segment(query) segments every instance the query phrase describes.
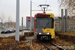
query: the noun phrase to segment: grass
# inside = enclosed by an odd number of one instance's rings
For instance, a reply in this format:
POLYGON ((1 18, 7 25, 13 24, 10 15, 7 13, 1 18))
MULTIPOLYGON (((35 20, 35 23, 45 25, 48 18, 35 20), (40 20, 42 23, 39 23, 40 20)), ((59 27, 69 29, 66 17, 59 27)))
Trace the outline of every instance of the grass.
POLYGON ((75 50, 75 44, 71 44, 66 42, 59 41, 59 43, 67 46, 72 46, 75 50))
MULTIPOLYGON (((71 31, 71 29, 69 32, 63 33, 58 33, 61 34, 66 35, 70 35, 75 36, 75 31, 71 31)), ((60 30, 54 30, 57 31, 62 31, 60 30)))
POLYGON ((66 33, 58 33, 64 35, 68 35, 75 36, 75 33, 68 32, 66 33))
MULTIPOLYGON (((56 30, 58 34, 62 34, 64 36, 64 35, 67 35, 67 36, 69 37, 69 36, 74 36, 75 37, 75 31, 72 30, 69 30, 69 32, 63 33, 61 32, 59 33, 60 30, 56 30), (68 36, 68 35, 70 35, 68 36)), ((58 43, 66 46, 73 46, 75 50, 75 44, 72 44, 73 43, 67 42, 65 41, 63 42, 63 41, 58 41, 58 43)), ((73 40, 73 39, 72 40, 73 40)), ((74 42, 74 41, 73 41, 74 42)))
MULTIPOLYGON (((75 29, 69 29, 69 31, 74 31, 75 29)), ((61 29, 59 30, 54 30, 57 31, 61 31, 61 29)))

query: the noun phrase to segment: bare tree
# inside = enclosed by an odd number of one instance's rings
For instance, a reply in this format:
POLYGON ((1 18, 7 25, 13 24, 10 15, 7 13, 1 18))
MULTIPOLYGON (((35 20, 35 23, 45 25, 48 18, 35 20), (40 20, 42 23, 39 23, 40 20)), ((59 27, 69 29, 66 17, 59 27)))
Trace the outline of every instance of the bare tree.
POLYGON ((3 25, 3 21, 5 18, 5 16, 3 12, 0 17, 1 22, 3 25))
POLYGON ((8 28, 11 27, 13 27, 13 24, 11 18, 10 20, 11 16, 9 16, 8 19, 8 28))
MULTIPOLYGON (((3 12, 0 16, 1 26, 1 27, 4 27, 3 22, 3 21, 5 18, 5 16, 3 12)), ((2 28, 2 29, 3 29, 4 28, 2 28)))
POLYGON ((68 15, 71 16, 75 16, 75 0, 58 0, 59 4, 59 8, 64 7, 66 9, 68 9, 68 15))

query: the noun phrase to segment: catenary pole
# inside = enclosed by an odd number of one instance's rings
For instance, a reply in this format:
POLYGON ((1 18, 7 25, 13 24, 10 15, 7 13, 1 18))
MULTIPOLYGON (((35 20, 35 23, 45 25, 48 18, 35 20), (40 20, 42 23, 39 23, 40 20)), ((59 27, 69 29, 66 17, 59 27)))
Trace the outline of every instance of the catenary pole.
POLYGON ((20 6, 20 0, 16 0, 16 33, 15 40, 19 41, 19 19, 20 15, 19 10, 20 12, 19 8, 20 10, 19 6, 20 8, 19 4, 20 6))
POLYGON ((65 31, 66 33, 68 28, 67 27, 68 22, 67 24, 67 9, 65 9, 65 31))
POLYGON ((22 36, 23 34, 23 16, 22 18, 22 36))
POLYGON ((61 9, 61 13, 62 21, 62 29, 61 29, 63 33, 64 31, 64 24, 63 13, 63 9, 61 9))
POLYGON ((30 31, 31 33, 32 21, 32 0, 30 0, 30 22, 31 20, 30 25, 30 31))

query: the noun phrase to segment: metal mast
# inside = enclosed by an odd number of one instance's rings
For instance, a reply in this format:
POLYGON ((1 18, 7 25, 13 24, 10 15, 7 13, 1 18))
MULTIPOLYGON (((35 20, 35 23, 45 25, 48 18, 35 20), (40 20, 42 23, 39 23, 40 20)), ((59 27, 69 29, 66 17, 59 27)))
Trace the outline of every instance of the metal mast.
POLYGON ((20 0, 16 0, 16 29, 15 40, 19 41, 19 20, 20 14, 19 16, 20 12, 19 14, 20 11, 19 8, 20 10, 19 6, 20 8, 19 4, 20 6, 20 0))
POLYGON ((31 33, 32 21, 32 0, 30 0, 30 22, 31 20, 30 25, 30 31, 31 33))

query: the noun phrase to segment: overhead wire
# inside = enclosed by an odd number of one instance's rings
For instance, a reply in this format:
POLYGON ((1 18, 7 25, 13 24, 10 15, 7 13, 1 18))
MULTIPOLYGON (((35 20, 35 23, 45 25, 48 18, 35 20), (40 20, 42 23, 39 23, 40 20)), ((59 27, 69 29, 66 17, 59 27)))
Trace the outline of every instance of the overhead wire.
MULTIPOLYGON (((45 5, 47 2, 47 0, 45 0, 45 5)), ((47 12, 47 9, 46 10, 47 12)))
MULTIPOLYGON (((33 2, 32 2, 34 5, 38 7, 38 4, 37 4, 33 2)), ((47 0, 45 0, 45 5, 47 2, 47 0)), ((47 10, 46 9, 46 11, 47 11, 47 10)), ((40 11, 39 10, 39 12, 40 12, 40 11)))
MULTIPOLYGON (((32 2, 35 6, 39 7, 38 4, 37 4, 33 2, 32 2)), ((40 12, 40 11, 41 10, 37 11, 40 12)))
MULTIPOLYGON (((45 0, 45 4, 46 4, 48 0, 45 0)), ((50 8, 52 6, 49 5, 50 8)), ((48 7, 47 7, 46 12, 48 8, 48 7)))
POLYGON ((46 5, 47 0, 45 2, 46 5))
POLYGON ((39 4, 37 4, 33 2, 32 2, 34 5, 38 7, 37 5, 39 4))

